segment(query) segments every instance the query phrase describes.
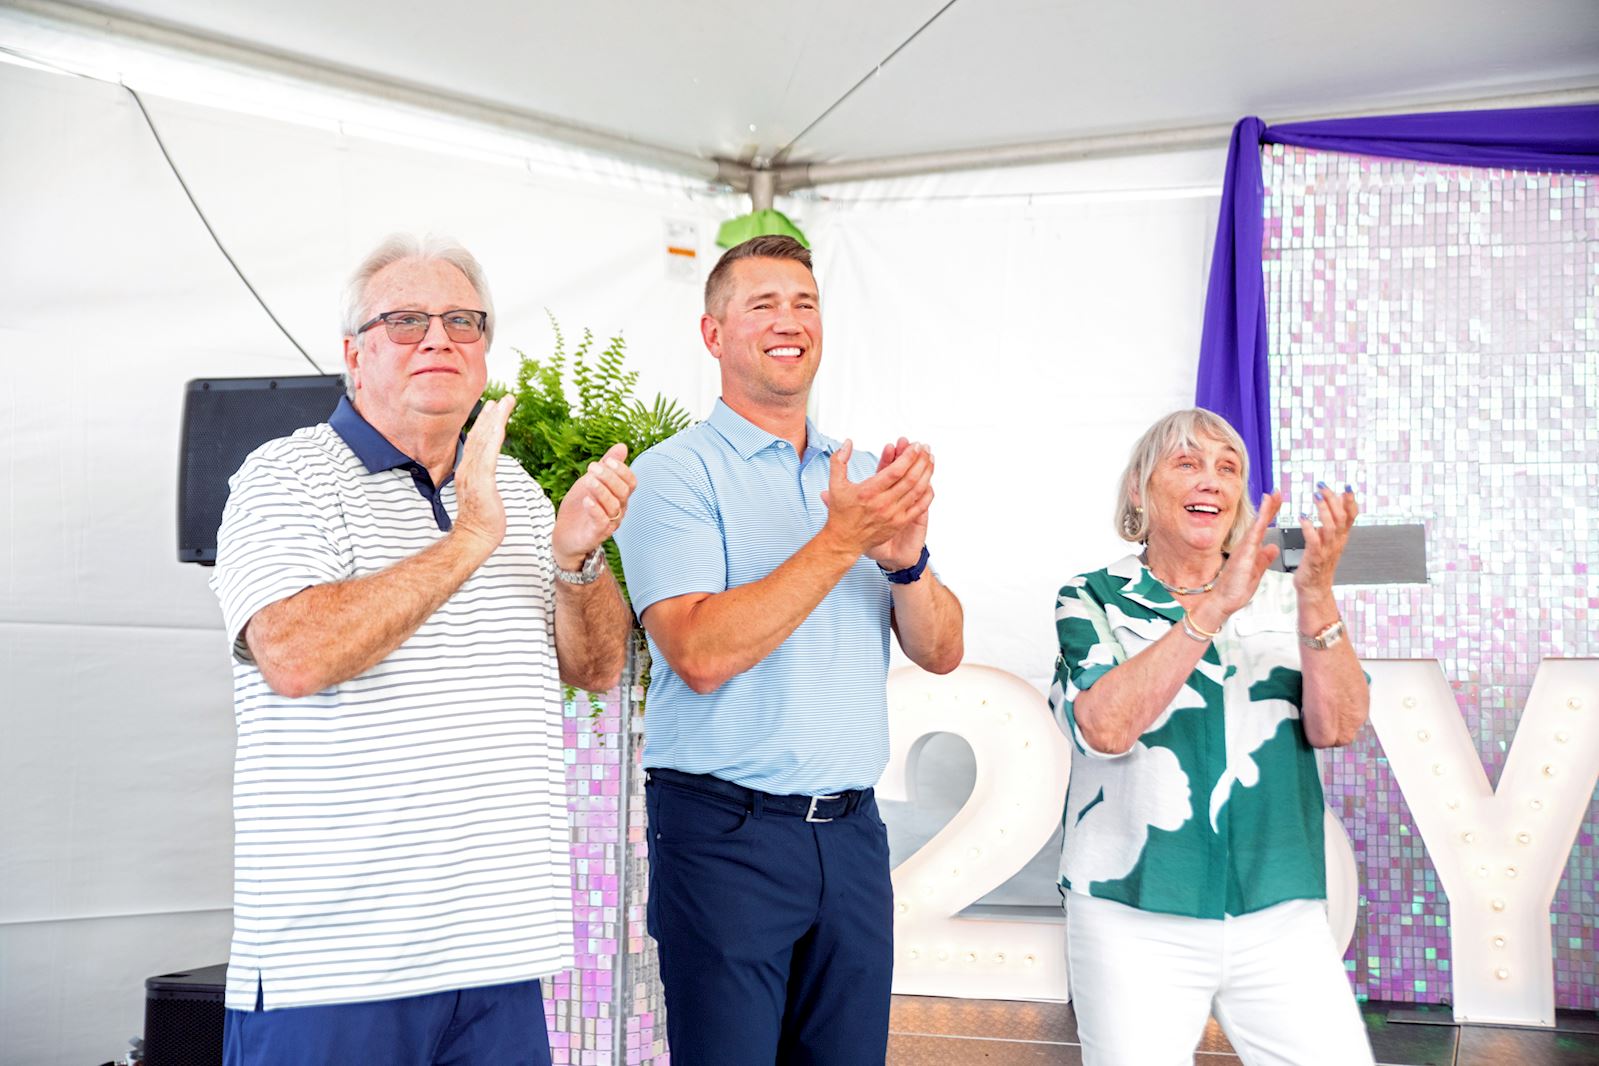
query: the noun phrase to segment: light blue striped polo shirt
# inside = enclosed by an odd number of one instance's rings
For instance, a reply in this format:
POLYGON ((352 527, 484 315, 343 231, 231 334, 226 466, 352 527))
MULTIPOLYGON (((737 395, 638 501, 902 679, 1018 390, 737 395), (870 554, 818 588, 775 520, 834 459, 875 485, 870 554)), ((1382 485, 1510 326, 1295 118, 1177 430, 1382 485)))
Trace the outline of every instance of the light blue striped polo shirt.
MULTIPOLYGON (((886 765, 888 747, 886 691, 892 601, 889 586, 879 566, 863 555, 801 625, 771 655, 708 695, 697 694, 676 674, 652 638, 651 679, 645 718, 644 766, 707 774, 770 793, 815 795, 874 785, 886 765)), ((822 529, 829 513, 819 496, 828 487, 830 458, 838 444, 807 423, 807 449, 801 458, 786 441, 754 425, 718 400, 709 418, 644 453, 632 465, 639 481, 617 535, 633 607, 640 615, 655 602, 690 593, 717 593, 767 577, 822 529)), ((857 449, 849 461, 850 480, 862 481, 876 471, 878 457, 857 449)))

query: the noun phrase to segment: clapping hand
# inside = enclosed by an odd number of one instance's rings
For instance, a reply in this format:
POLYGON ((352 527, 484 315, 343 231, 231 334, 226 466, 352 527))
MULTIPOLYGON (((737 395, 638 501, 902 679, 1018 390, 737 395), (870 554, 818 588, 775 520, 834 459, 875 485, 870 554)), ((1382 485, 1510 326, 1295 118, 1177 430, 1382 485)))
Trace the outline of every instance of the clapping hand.
POLYGON ((1302 516, 1300 524, 1305 543, 1304 555, 1294 575, 1295 589, 1303 596, 1309 593, 1330 593, 1336 568, 1359 510, 1352 488, 1346 485, 1343 494, 1336 493, 1324 483, 1318 482, 1316 495, 1318 524, 1312 524, 1310 516, 1302 516))
POLYGON ((821 496, 829 510, 828 525, 848 544, 888 569, 902 569, 916 564, 925 541, 928 508, 932 500, 933 457, 929 449, 901 438, 897 443, 886 446, 875 473, 858 484, 848 479, 848 462, 854 448, 848 439, 831 457, 829 488, 821 496))
POLYGON ((1256 518, 1242 539, 1234 545, 1215 586, 1213 601, 1228 616, 1245 606, 1253 597, 1264 573, 1281 552, 1277 545, 1265 543, 1265 537, 1282 505, 1279 493, 1272 492, 1263 497, 1256 518))
POLYGON ((897 442, 885 445, 879 460, 878 471, 886 470, 902 454, 911 448, 923 449, 926 457, 925 469, 914 468, 906 475, 918 478, 911 486, 910 520, 896 535, 868 549, 865 554, 886 570, 893 571, 912 567, 919 561, 921 552, 925 545, 929 510, 933 497, 931 478, 934 468, 934 460, 931 450, 922 444, 913 444, 902 436, 897 442))
POLYGON ((508 395, 484 404, 476 421, 467 435, 455 473, 457 512, 454 529, 462 535, 479 538, 487 552, 491 553, 502 542, 506 528, 505 510, 497 485, 497 466, 509 416, 516 403, 515 396, 508 395))
POLYGON ((636 477, 625 462, 628 452, 626 444, 618 443, 610 448, 600 460, 592 462, 563 498, 552 535, 552 546, 557 564, 566 569, 577 569, 590 554, 615 532, 624 516, 627 502, 637 483, 636 477))

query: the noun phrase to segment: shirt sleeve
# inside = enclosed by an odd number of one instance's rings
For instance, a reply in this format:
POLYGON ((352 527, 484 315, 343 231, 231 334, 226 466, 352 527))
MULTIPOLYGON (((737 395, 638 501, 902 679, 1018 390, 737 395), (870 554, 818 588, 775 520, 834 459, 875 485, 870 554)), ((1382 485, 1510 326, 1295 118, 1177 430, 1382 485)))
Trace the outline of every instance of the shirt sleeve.
POLYGON ((1102 758, 1116 757, 1095 749, 1087 743, 1078 729, 1073 710, 1076 698, 1122 660, 1121 650, 1112 633, 1102 604, 1089 587, 1086 577, 1078 577, 1062 588, 1057 597, 1055 613, 1059 650, 1050 697, 1051 708, 1062 727, 1082 754, 1102 758))
POLYGON ((254 661, 243 635, 246 626, 259 610, 314 585, 339 581, 351 576, 351 566, 334 538, 330 516, 337 514, 336 506, 318 506, 318 498, 328 492, 308 482, 289 453, 269 445, 251 455, 230 480, 230 493, 218 533, 217 560, 210 584, 218 597, 235 658, 247 664, 254 661))
POLYGON ((712 486, 704 469, 688 465, 675 457, 646 453, 632 466, 637 479, 624 519, 615 536, 621 555, 630 598, 637 616, 659 601, 691 593, 719 593, 728 587, 725 537, 712 486))

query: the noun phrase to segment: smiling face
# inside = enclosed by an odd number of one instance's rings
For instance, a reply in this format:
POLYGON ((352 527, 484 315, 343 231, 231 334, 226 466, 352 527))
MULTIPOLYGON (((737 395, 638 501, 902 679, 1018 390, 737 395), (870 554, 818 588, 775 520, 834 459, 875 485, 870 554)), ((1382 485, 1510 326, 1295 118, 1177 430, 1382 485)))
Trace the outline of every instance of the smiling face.
MULTIPOLYGON (((391 440, 417 423, 442 418, 464 421, 483 390, 486 380, 486 337, 466 344, 448 338, 441 319, 433 318, 422 341, 400 345, 390 339, 383 324, 377 324, 356 338, 345 338, 345 361, 353 384, 356 409, 391 440)), ((481 310, 483 302, 461 269, 441 260, 410 258, 393 262, 374 275, 365 290, 366 319, 394 310, 415 310, 433 314, 456 309, 481 310)))
POLYGON ((1144 507, 1149 521, 1149 539, 1152 555, 1219 556, 1235 523, 1244 490, 1242 458, 1229 442, 1212 436, 1200 435, 1191 443, 1178 443, 1155 464, 1144 493, 1133 493, 1134 501, 1144 507))
POLYGON ((702 335, 709 352, 720 361, 723 397, 728 404, 748 417, 748 411, 781 411, 803 409, 822 354, 822 326, 815 278, 805 265, 794 260, 754 257, 733 262, 725 291, 727 296, 719 314, 706 313, 702 318, 702 335))

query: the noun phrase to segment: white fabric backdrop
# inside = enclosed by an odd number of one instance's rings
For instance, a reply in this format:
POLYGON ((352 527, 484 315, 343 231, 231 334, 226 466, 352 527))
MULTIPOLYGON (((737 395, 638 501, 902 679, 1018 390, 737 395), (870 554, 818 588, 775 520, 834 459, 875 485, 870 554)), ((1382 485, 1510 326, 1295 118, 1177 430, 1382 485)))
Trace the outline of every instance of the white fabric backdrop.
MULTIPOLYGON (((0 64, 0 202, 8 208, 0 264, 0 440, 9 490, 0 499, 5 551, 0 560, 0 753, 0 1062, 76 1066, 113 1057, 141 1027, 145 976, 223 959, 230 921, 232 704, 219 618, 202 569, 175 562, 176 469, 182 384, 192 377, 310 373, 232 275, 183 198, 128 96, 112 86, 0 64)), ((829 339, 814 404, 822 428, 874 450, 897 433, 933 443, 940 464, 931 542, 938 568, 967 604, 969 661, 1003 667, 1044 688, 1052 661, 1050 597, 1064 576, 1103 564, 1121 548, 1108 526, 1113 481, 1134 435, 1161 412, 1189 402, 1221 152, 1204 152, 840 187, 782 204, 816 242, 829 339)), ((338 369, 338 296, 346 271, 379 236, 395 228, 452 232, 484 260, 499 307, 494 376, 513 374, 512 345, 547 351, 546 306, 569 331, 626 332, 643 394, 665 391, 701 417, 717 393, 716 367, 698 342, 699 285, 714 256, 715 224, 746 209, 741 198, 574 152, 542 151, 538 165, 382 142, 189 104, 148 100, 166 141, 226 244, 280 317, 327 370, 338 369), (675 277, 665 252, 669 225, 699 248, 698 270, 675 277)))
POLYGON ((826 316, 826 356, 816 392, 815 411, 825 431, 873 449, 898 434, 932 444, 937 464, 929 543, 936 565, 965 605, 967 661, 1004 668, 1047 690, 1054 660, 1052 596, 1066 577, 1104 565, 1126 549, 1110 523, 1116 481, 1136 435, 1169 409, 1192 405, 1203 300, 1224 155, 1218 150, 932 177, 831 190, 805 212, 816 248, 826 316))

